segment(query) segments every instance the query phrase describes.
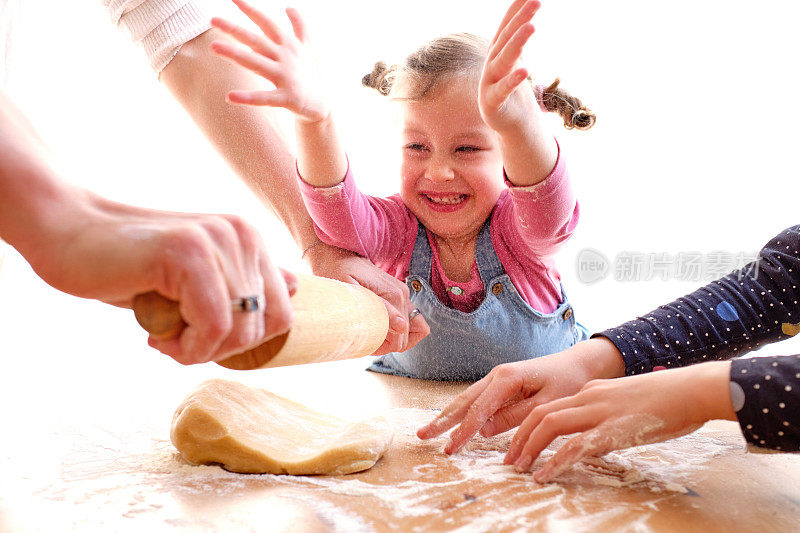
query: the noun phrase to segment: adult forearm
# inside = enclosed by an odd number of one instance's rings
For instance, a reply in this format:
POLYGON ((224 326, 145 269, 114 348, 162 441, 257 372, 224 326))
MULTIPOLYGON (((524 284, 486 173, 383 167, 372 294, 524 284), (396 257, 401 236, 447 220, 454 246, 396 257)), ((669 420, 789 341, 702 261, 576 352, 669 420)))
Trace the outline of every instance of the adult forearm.
POLYGON ((262 84, 258 78, 209 52, 210 43, 216 39, 224 39, 223 35, 212 29, 183 45, 177 55, 161 73, 160 79, 183 106, 204 134, 233 169, 288 228, 299 246, 304 247, 316 240, 311 220, 306 211, 296 183, 295 159, 285 138, 280 134, 273 112, 267 109, 229 104, 224 96, 232 89, 260 88, 262 84))
POLYGON ((48 154, 32 127, 7 96, 0 92, 0 236, 14 247, 34 265, 39 254, 46 254, 54 232, 62 231, 68 221, 74 220, 75 213, 88 203, 89 194, 60 180, 48 160, 48 154))

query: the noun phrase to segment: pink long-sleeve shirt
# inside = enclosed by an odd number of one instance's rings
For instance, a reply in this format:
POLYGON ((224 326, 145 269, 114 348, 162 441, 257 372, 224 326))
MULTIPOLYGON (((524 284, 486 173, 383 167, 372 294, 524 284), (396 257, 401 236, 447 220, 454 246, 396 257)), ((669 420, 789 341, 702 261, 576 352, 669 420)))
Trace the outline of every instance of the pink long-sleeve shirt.
MULTIPOLYGON (((553 312, 562 301, 560 277, 552 258, 558 247, 570 237, 579 219, 579 206, 572 190, 566 167, 559 152, 557 163, 548 177, 533 186, 516 187, 506 180, 509 189, 502 192, 491 215, 491 239, 497 256, 520 295, 534 309, 545 314, 553 312)), ((381 198, 364 195, 357 188, 349 167, 345 179, 336 186, 319 188, 309 185, 300 178, 300 189, 307 209, 314 222, 317 235, 325 243, 352 251, 367 258, 381 269, 401 280, 407 278, 418 228, 418 220, 397 195, 381 198)), ((474 264, 470 282, 456 282, 448 279, 439 260, 438 248, 429 230, 428 236, 433 254, 432 261, 431 285, 438 298, 448 306, 467 312, 477 309, 484 297, 484 286, 474 264), (452 287, 460 287, 462 294, 453 294, 452 287)))

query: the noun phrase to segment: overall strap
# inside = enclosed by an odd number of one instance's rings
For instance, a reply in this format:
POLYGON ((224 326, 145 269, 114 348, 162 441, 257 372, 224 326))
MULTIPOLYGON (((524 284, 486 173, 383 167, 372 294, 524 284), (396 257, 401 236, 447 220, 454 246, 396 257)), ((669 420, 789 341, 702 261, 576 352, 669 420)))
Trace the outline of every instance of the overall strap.
POLYGON ((432 252, 425 227, 418 220, 418 230, 412 254, 409 270, 409 274, 424 279, 430 284, 432 257, 432 252))
POLYGON ((475 255, 477 264, 481 279, 486 285, 494 278, 504 274, 505 271, 495 251, 491 238, 491 231, 490 229, 492 217, 490 216, 485 223, 477 238, 475 255))

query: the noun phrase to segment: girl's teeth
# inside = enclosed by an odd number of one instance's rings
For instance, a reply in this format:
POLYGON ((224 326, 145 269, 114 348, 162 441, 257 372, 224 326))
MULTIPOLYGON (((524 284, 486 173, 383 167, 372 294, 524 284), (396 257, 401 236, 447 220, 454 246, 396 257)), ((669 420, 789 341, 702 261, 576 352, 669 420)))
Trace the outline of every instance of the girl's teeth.
POLYGON ((461 195, 450 197, 432 197, 426 195, 428 199, 435 203, 442 204, 454 204, 458 203, 462 201, 465 195, 461 195))

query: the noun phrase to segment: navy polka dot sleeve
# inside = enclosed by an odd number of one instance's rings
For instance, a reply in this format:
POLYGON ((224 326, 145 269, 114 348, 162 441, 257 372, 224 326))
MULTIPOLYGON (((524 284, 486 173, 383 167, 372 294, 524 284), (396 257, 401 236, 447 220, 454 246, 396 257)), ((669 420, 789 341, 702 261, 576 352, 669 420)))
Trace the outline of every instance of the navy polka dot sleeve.
MULTIPOLYGON (((649 372, 655 369, 683 366, 706 361, 732 359, 764 345, 791 337, 800 331, 800 225, 783 230, 760 251, 758 260, 669 304, 661 306, 646 315, 598 334, 611 340, 623 355, 627 375, 649 372)), ((741 387, 745 401, 737 413, 747 440, 759 446, 796 450, 800 439, 800 408, 800 358, 795 355, 781 358, 754 358, 732 361, 732 382, 741 387)))
POLYGON ((776 357, 755 357, 732 360, 731 373, 731 389, 732 397, 742 431, 748 442, 757 446, 770 448, 782 451, 800 451, 800 411, 797 407, 800 402, 800 355, 776 357))

